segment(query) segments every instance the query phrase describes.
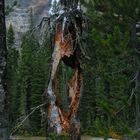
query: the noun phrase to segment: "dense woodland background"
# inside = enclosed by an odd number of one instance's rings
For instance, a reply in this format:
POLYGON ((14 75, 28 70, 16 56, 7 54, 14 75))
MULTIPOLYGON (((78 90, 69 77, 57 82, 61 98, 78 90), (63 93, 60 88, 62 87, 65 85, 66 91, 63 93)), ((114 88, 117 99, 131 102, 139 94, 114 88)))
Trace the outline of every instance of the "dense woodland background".
MULTIPOLYGON (((140 65, 139 60, 140 62, 140 22, 140 0, 117 0, 119 1, 111 0, 93 0, 95 1, 82 2, 84 6, 87 10, 86 13, 88 25, 88 32, 85 32, 84 45, 83 50, 89 58, 83 60, 84 85, 82 98, 78 114, 81 122, 81 133, 88 135, 108 137, 112 137, 120 139, 127 139, 140 138, 140 65)), ((39 40, 36 36, 36 34, 30 34, 30 31, 26 33, 23 38, 20 51, 14 48, 14 31, 12 25, 7 30, 8 63, 7 68, 9 110, 10 114, 10 129, 14 134, 35 135, 43 136, 44 134, 45 120, 41 119, 45 117, 41 109, 36 110, 24 123, 16 132, 14 130, 23 119, 36 107, 42 103, 42 94, 47 85, 50 68, 52 48, 51 47, 49 38, 45 37, 42 45, 39 44, 39 40)), ((60 86, 60 101, 63 101, 62 106, 65 107, 67 103, 66 96, 67 86, 65 84, 70 73, 70 70, 66 68, 63 64, 61 64, 60 71, 61 77, 59 82, 60 86)), ((34 27, 31 19, 31 25, 30 30, 34 27)))

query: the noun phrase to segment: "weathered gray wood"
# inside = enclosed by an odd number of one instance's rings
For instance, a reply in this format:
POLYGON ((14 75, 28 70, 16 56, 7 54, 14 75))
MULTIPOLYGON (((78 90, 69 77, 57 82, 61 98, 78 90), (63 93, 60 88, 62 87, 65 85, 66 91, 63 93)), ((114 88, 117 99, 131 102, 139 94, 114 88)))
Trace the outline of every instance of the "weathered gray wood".
POLYGON ((6 35, 5 20, 4 5, 4 3, 5 5, 4 0, 0 0, 0 140, 7 140, 9 139, 8 126, 8 119, 6 102, 6 92, 7 94, 6 85, 6 60, 7 56, 6 41, 6 35))

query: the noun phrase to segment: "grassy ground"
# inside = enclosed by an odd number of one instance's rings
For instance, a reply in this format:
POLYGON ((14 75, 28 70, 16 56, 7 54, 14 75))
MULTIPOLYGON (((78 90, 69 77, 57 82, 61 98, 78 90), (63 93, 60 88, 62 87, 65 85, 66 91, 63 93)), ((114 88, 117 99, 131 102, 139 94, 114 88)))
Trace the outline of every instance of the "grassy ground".
MULTIPOLYGON (((45 140, 45 138, 41 137, 15 137, 11 140, 45 140)), ((83 136, 81 140, 105 140, 102 138, 95 138, 87 136, 83 136)), ((110 140, 116 140, 114 139, 107 139, 110 140)))
POLYGON ((45 138, 41 137, 13 137, 12 140, 45 140, 45 138))

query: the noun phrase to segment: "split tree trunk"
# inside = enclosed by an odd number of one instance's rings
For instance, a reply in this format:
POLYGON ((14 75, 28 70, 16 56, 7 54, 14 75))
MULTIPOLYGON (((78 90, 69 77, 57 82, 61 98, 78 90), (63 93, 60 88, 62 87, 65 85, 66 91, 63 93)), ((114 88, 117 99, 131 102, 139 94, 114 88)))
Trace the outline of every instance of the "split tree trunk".
MULTIPOLYGON (((83 79, 81 63, 81 58, 84 57, 84 54, 81 47, 82 36, 83 34, 83 29, 85 22, 83 15, 82 9, 80 9, 79 0, 60 0, 58 3, 58 11, 54 12, 52 11, 56 9, 54 9, 49 13, 51 13, 47 21, 53 35, 53 40, 52 47, 54 48, 52 56, 51 74, 50 76, 49 83, 44 95, 45 98, 44 98, 47 104, 47 117, 48 121, 47 126, 48 126, 47 133, 53 133, 60 134, 64 132, 69 134, 71 140, 80 140, 80 122, 76 120, 77 118, 77 113, 79 105, 81 93, 82 91, 83 79), (74 72, 70 79, 69 79, 68 83, 63 83, 68 86, 68 89, 66 93, 68 99, 68 103, 67 110, 62 109, 64 108, 59 103, 59 82, 58 78, 59 70, 59 66, 61 61, 63 61, 66 66, 72 68, 70 69, 74 72)), ((56 6, 56 3, 53 5, 56 6)))
POLYGON ((82 89, 83 81, 82 71, 79 60, 78 59, 80 56, 80 49, 78 45, 77 44, 76 49, 72 47, 75 40, 76 39, 72 37, 75 37, 76 31, 71 32, 64 38, 63 37, 63 33, 61 24, 56 27, 55 39, 54 44, 54 50, 52 56, 52 61, 51 74, 47 90, 45 92, 45 96, 47 101, 48 109, 47 115, 48 119, 48 126, 47 133, 52 133, 61 134, 62 132, 67 133, 68 133, 71 139, 72 140, 80 140, 80 124, 81 123, 76 120, 78 107, 79 107, 80 97, 82 89), (69 103, 68 110, 64 111, 59 105, 57 101, 58 99, 58 79, 56 78, 58 75, 59 65, 62 60, 64 62, 66 66, 70 67, 74 71, 74 75, 70 78, 68 83, 64 83, 68 85, 68 95, 69 103), (74 32, 74 36, 72 33, 74 32))
POLYGON ((6 88, 6 59, 7 55, 6 42, 6 36, 5 19, 4 4, 4 0, 0 0, 0 140, 9 140, 8 122, 7 108, 6 101, 6 95, 7 91, 6 88))

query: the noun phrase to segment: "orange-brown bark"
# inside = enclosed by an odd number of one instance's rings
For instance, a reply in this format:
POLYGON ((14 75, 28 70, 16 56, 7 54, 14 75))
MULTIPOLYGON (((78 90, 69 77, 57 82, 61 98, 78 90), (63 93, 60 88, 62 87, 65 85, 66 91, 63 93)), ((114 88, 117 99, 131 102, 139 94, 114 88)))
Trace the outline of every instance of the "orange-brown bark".
MULTIPOLYGON (((77 58, 80 51, 79 50, 74 48, 73 45, 74 47, 75 36, 73 31, 64 35, 64 34, 62 30, 58 25, 55 35, 54 47, 54 51, 52 57, 52 63, 51 76, 46 94, 47 97, 49 101, 48 108, 48 124, 50 128, 49 130, 53 130, 52 131, 57 133, 66 132, 71 134, 72 135, 71 133, 77 133, 78 136, 80 132, 80 127, 79 123, 76 122, 76 116, 79 105, 83 81, 82 71, 80 67, 80 63, 77 58), (69 61, 73 56, 73 60, 71 65, 66 65, 72 67, 75 72, 71 79, 69 80, 68 85, 69 90, 68 91, 68 97, 70 100, 69 106, 67 111, 63 111, 59 106, 58 101, 58 77, 57 79, 58 69, 60 61, 64 61, 65 62, 69 61)), ((78 140, 74 138, 76 137, 70 139, 74 140, 78 140)))

